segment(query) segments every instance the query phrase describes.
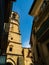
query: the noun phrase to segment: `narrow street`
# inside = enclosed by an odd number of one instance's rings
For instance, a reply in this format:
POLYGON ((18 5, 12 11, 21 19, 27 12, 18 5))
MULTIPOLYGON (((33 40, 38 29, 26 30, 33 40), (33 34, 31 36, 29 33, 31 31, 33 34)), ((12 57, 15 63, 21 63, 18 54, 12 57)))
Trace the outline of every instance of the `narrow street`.
POLYGON ((0 0, 0 65, 49 65, 49 0, 9 0, 5 1, 7 0, 3 1, 5 0, 0 0))

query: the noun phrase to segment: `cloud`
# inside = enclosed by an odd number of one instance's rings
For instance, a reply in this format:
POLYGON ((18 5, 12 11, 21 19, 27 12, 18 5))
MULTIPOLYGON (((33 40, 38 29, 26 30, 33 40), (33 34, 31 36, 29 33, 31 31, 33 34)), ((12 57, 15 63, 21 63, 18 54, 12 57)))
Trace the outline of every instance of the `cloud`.
POLYGON ((22 46, 25 47, 30 48, 29 40, 28 40, 24 42, 22 46))

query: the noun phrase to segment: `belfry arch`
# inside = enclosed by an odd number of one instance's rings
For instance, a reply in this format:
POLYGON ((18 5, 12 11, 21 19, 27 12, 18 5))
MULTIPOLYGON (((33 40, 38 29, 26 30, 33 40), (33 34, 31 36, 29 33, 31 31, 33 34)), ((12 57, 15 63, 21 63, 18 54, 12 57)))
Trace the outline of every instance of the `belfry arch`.
POLYGON ((10 58, 8 58, 6 62, 6 65, 16 65, 14 61, 10 58))
POLYGON ((8 62, 7 61, 6 65, 14 65, 12 63, 8 62))

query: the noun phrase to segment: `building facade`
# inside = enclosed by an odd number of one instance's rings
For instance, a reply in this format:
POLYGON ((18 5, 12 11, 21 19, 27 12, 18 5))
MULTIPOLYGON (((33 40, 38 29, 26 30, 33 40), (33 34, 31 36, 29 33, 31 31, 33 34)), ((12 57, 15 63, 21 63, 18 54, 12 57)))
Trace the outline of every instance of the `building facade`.
POLYGON ((30 42, 32 49, 33 52, 32 52, 34 59, 34 64, 37 65, 49 65, 49 1, 47 0, 43 1, 45 0, 36 0, 35 2, 34 0, 34 5, 32 5, 32 7, 29 13, 30 15, 34 16, 34 19, 32 28, 31 35, 30 42))
POLYGON ((23 48, 23 52, 24 64, 27 65, 34 65, 32 62, 32 55, 31 48, 23 48))

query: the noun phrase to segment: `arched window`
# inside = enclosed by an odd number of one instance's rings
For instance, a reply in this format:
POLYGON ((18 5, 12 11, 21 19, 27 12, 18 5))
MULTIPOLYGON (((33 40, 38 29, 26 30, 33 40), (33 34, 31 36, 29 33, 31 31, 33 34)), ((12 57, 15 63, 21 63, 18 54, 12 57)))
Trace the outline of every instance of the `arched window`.
POLYGON ((9 45, 9 51, 12 52, 13 46, 14 45, 9 45))

